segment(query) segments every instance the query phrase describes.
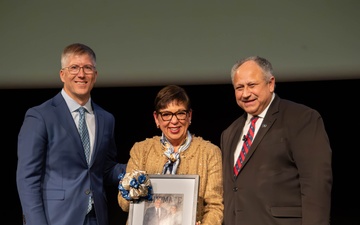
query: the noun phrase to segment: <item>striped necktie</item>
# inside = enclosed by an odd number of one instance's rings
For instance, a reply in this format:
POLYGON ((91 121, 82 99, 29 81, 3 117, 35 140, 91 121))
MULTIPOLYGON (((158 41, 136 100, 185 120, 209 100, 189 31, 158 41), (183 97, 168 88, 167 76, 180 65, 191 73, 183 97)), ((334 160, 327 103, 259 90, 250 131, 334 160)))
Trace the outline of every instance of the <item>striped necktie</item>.
POLYGON ((234 176, 237 177, 237 175, 238 175, 243 163, 252 143, 253 138, 254 136, 255 128, 255 124, 257 120, 260 117, 255 116, 250 119, 251 123, 248 131, 246 136, 244 136, 244 142, 241 151, 237 160, 234 166, 234 176))

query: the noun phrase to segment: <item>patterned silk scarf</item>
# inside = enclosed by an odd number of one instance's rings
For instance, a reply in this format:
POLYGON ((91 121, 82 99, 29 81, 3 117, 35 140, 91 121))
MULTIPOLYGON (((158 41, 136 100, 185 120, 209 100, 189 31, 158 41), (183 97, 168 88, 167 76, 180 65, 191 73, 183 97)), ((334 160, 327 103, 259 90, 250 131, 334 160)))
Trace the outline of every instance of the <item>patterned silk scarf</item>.
POLYGON ((165 150, 164 154, 168 157, 168 161, 165 163, 162 174, 176 174, 176 171, 180 162, 180 152, 184 151, 189 147, 192 140, 192 137, 189 131, 187 133, 187 137, 184 142, 179 148, 177 152, 175 153, 173 147, 167 139, 163 133, 160 141, 162 145, 165 150))

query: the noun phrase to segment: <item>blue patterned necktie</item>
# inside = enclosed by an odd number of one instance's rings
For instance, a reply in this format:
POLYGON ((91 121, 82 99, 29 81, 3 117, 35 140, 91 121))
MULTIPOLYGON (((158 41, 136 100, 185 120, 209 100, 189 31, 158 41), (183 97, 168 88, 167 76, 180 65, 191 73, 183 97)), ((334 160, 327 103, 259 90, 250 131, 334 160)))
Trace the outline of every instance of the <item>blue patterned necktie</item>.
POLYGON ((255 124, 257 120, 260 117, 255 116, 250 119, 251 123, 248 132, 246 136, 244 136, 244 142, 241 151, 234 167, 234 176, 237 177, 245 159, 246 155, 248 152, 252 143, 253 138, 254 136, 255 128, 255 124))
POLYGON ((88 111, 83 107, 81 107, 78 109, 80 117, 79 118, 79 127, 78 127, 80 135, 84 149, 85 154, 87 162, 89 165, 90 149, 90 142, 89 135, 87 127, 85 117, 85 113, 88 111))
MULTIPOLYGON (((83 107, 81 107, 78 109, 79 113, 79 124, 78 126, 79 132, 84 149, 85 154, 87 162, 88 166, 89 165, 90 151, 90 140, 86 122, 85 117, 85 113, 88 111, 83 107)), ((90 194, 88 204, 87 213, 89 213, 91 211, 92 205, 91 195, 90 194)))

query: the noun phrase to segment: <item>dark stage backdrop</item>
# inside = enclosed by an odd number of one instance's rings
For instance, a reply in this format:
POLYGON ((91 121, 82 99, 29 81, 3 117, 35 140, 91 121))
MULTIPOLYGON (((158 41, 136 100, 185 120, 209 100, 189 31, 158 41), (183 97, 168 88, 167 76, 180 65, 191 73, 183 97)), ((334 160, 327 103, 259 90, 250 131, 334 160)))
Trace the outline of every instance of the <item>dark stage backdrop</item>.
MULTIPOLYGON (((277 83, 276 92, 280 97, 305 104, 319 111, 323 117, 333 151, 333 166, 334 178, 332 208, 332 225, 347 225, 358 224, 357 214, 360 209, 358 204, 360 200, 357 187, 359 147, 357 145, 357 138, 359 138, 359 119, 356 115, 358 110, 360 80, 332 80, 328 81, 294 82, 277 83)), ((162 86, 148 86, 144 87, 95 88, 92 93, 93 100, 107 110, 113 113, 116 119, 116 136, 119 156, 118 160, 125 164, 129 157, 129 151, 134 142, 139 141, 151 136, 160 134, 154 123, 152 115, 153 109, 153 99, 162 86)), ((52 97, 60 91, 59 89, 0 89, 3 106, 1 113, 3 132, 1 139, 3 143, 2 148, 5 155, 3 158, 2 169, 5 180, 2 184, 4 198, 9 199, 9 202, 3 201, 4 207, 2 218, 15 224, 22 224, 21 208, 18 197, 15 180, 17 157, 16 153, 17 136, 27 108, 39 104, 52 97)), ((190 131, 195 134, 203 137, 218 145, 221 132, 235 119, 243 112, 236 105, 233 88, 229 83, 224 85, 183 85, 192 100, 193 118, 190 131)), ((125 224, 127 213, 122 212, 117 203, 117 187, 107 187, 108 193, 111 225, 125 224)))

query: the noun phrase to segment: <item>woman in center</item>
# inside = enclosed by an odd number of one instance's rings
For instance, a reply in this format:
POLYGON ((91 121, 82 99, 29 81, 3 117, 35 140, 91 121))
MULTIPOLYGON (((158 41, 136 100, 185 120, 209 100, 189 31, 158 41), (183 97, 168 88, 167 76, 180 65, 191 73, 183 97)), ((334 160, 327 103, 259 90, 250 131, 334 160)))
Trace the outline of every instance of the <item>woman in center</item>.
MULTIPOLYGON (((197 224, 206 225, 221 225, 223 220, 223 197, 222 174, 222 161, 220 148, 202 137, 191 134, 188 129, 191 123, 192 117, 192 112, 190 100, 186 92, 183 88, 176 85, 168 85, 160 90, 155 98, 153 115, 156 126, 161 130, 161 136, 155 136, 135 143, 130 151, 130 156, 126 169, 128 173, 137 170, 146 171, 147 174, 172 174, 191 175, 198 174, 200 178, 199 181, 199 190, 197 204, 197 211, 196 218, 197 224)), ((123 198, 119 191, 118 198, 118 202, 123 211, 129 212, 129 201, 123 198)))

